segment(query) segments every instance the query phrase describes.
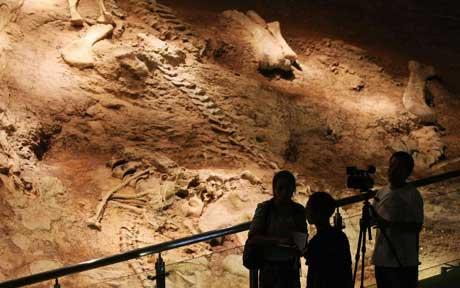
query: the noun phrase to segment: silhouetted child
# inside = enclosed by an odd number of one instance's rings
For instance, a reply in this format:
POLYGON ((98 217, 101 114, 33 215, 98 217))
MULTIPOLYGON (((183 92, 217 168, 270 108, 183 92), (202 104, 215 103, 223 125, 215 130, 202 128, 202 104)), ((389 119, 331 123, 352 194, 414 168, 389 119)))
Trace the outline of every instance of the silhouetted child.
POLYGON ((352 273, 351 268, 352 264, 349 243, 347 237, 340 229, 332 227, 330 223, 330 219, 336 207, 334 199, 328 193, 322 192, 317 192, 311 195, 307 203, 306 210, 307 218, 310 224, 314 224, 318 233, 309 242, 305 256, 307 261, 308 268, 307 283, 307 288, 352 288, 352 273))

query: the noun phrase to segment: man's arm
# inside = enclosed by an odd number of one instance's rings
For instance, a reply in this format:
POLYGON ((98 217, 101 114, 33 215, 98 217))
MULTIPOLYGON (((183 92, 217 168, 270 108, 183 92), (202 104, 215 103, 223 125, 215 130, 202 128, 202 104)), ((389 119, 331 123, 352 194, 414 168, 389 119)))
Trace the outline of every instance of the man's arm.
POLYGON ((387 197, 381 201, 377 200, 374 203, 373 207, 375 208, 373 212, 374 224, 378 224, 382 228, 390 228, 397 231, 405 233, 420 233, 423 223, 423 201, 418 191, 417 190, 418 195, 413 201, 411 206, 410 203, 406 203, 403 199, 394 194, 387 197), (408 215, 412 215, 409 218, 408 215), (409 214, 406 212, 410 211, 409 214))
POLYGON ((377 214, 378 215, 374 215, 376 219, 377 224, 383 228, 390 228, 401 232, 414 233, 419 233, 422 229, 422 223, 415 222, 395 221, 389 221, 385 219, 377 214))

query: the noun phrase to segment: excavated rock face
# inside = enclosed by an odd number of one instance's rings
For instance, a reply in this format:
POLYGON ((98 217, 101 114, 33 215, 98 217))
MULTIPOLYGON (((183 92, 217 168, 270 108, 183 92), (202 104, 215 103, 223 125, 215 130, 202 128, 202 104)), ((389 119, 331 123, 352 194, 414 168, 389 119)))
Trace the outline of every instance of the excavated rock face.
POLYGON ((35 163, 43 158, 44 154, 48 151, 51 139, 60 132, 61 127, 58 125, 43 125, 38 122, 36 118, 32 117, 27 113, 16 111, 5 110, 0 112, 0 177, 7 185, 11 190, 18 189, 27 193, 37 193, 36 186, 34 189, 34 184, 37 180, 34 170, 35 163), (32 121, 28 122, 20 121, 26 116, 32 121))
POLYGON ((34 135, 38 134, 37 124, 32 121, 23 124, 22 117, 31 116, 26 113, 20 113, 17 111, 11 111, 12 106, 17 103, 11 103, 9 86, 5 85, 9 76, 8 73, 8 56, 12 51, 10 45, 11 35, 15 36, 13 32, 8 32, 10 27, 9 24, 16 18, 23 1, 0 1, 0 84, 0 118, 0 180, 12 191, 16 189, 24 191, 32 191, 32 178, 24 179, 25 170, 29 170, 28 167, 37 158, 34 153, 33 144, 39 142, 34 135))
MULTIPOLYGON (((456 111, 448 100, 455 98, 438 78, 433 79, 414 63, 408 72, 405 66, 386 54, 383 58, 359 41, 353 44, 344 37, 323 38, 311 17, 311 29, 296 29, 290 19, 281 20, 286 41, 277 22, 268 23, 255 13, 226 12, 231 18, 222 18, 221 1, 214 1, 219 13, 195 8, 205 2, 189 3, 193 9, 176 9, 149 0, 104 1, 116 25, 97 25, 97 1, 81 1, 81 15, 87 23, 80 31, 70 25, 67 1, 26 1, 17 23, 4 24, 7 19, 14 19, 20 1, 0 1, 0 14, 0 71, 0 230, 5 236, 0 241, 0 280, 129 250, 243 222, 251 218, 257 204, 272 196, 268 188, 275 169, 289 169, 296 173, 300 183, 296 200, 304 205, 311 191, 328 191, 341 199, 345 165, 375 164, 381 168, 390 154, 385 148, 409 151, 416 160, 417 168, 430 171, 444 162, 446 146, 456 156, 456 111), (414 101, 436 102, 437 126, 407 110, 402 104, 403 84, 409 78, 406 96, 414 101), (303 71, 296 71, 293 78, 262 77, 257 68, 290 71, 297 61, 302 62, 303 71)), ((214 256, 198 257, 244 243, 246 232, 215 241, 172 250, 162 255, 168 264, 197 257, 199 261, 186 261, 169 267, 168 285, 176 287, 218 287, 247 287, 247 271, 242 267, 239 247, 214 256)), ((134 287, 152 287, 152 281, 147 278, 156 260, 154 254, 111 268, 96 270, 69 280, 69 285, 89 286, 111 277, 107 286, 134 287), (135 274, 128 281, 119 278, 135 274)), ((259 1, 267 7, 289 6, 298 1, 259 1)), ((243 1, 227 1, 230 9, 249 9, 243 1)), ((273 14, 260 12, 267 19, 273 14)))
MULTIPOLYGON (((12 48, 9 46, 10 40, 9 41, 10 36, 6 33, 7 25, 16 18, 19 10, 23 3, 23 1, 19 0, 1 0, 0 3, 0 81, 4 82, 4 74, 8 70, 6 69, 7 61, 7 51, 12 48)), ((0 85, 0 95, 7 95, 7 93, 5 85, 0 85)), ((6 109, 4 101, 0 101, 0 112, 2 112, 6 109)))
POLYGON ((22 0, 1 0, 0 3, 0 31, 2 31, 10 21, 14 19, 17 15, 17 13, 24 1, 22 0))
POLYGON ((432 166, 445 158, 445 154, 446 146, 442 141, 441 136, 437 127, 428 126, 412 132, 409 136, 411 138, 417 143, 416 147, 411 147, 412 149, 416 167, 425 168, 425 169, 432 166))
POLYGON ((175 67, 185 63, 186 55, 183 51, 152 35, 147 35, 142 33, 137 36, 142 42, 141 47, 142 55, 150 64, 149 66, 157 66, 161 64, 164 65, 170 65, 175 67))
POLYGON ((437 127, 433 126, 426 126, 412 132, 408 135, 403 137, 392 146, 394 151, 405 151, 413 155, 415 163, 415 169, 419 171, 423 171, 428 169, 444 158, 446 146, 441 139, 441 135, 437 127))

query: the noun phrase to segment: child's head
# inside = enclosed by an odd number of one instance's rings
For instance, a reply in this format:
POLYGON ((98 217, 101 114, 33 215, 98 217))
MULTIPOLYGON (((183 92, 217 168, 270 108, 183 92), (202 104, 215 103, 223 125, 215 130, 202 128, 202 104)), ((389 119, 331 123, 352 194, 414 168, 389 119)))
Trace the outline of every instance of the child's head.
POLYGON ((285 202, 291 199, 296 189, 296 181, 294 176, 291 172, 284 170, 277 172, 274 176, 272 184, 273 191, 273 195, 276 201, 285 202))
POLYGON ((389 162, 388 177, 391 184, 399 184, 404 183, 411 174, 413 170, 414 166, 414 161, 411 155, 406 152, 400 151, 394 153, 391 157, 389 162))
POLYGON ((315 192, 310 196, 306 206, 307 221, 311 224, 316 224, 314 225, 320 224, 329 223, 329 220, 333 213, 336 207, 336 202, 331 195, 325 192, 315 192))

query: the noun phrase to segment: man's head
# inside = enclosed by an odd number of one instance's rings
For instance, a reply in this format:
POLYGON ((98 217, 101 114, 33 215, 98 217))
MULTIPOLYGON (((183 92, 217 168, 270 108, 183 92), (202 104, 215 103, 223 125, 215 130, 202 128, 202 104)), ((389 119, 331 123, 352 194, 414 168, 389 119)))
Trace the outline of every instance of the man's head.
POLYGON ((404 185, 407 179, 411 174, 413 170, 414 166, 414 161, 411 155, 406 152, 401 151, 399 152, 395 152, 391 157, 389 162, 388 177, 389 182, 392 186, 397 187, 404 185))
POLYGON ((333 213, 336 207, 336 202, 331 195, 325 192, 315 192, 310 196, 306 206, 306 211, 307 219, 310 224, 316 224, 314 225, 320 224, 329 223, 329 220, 333 213))
POLYGON ((272 182, 273 194, 275 201, 283 203, 289 201, 294 193, 296 189, 296 181, 294 175, 290 172, 285 170, 281 170, 275 174, 272 182))

